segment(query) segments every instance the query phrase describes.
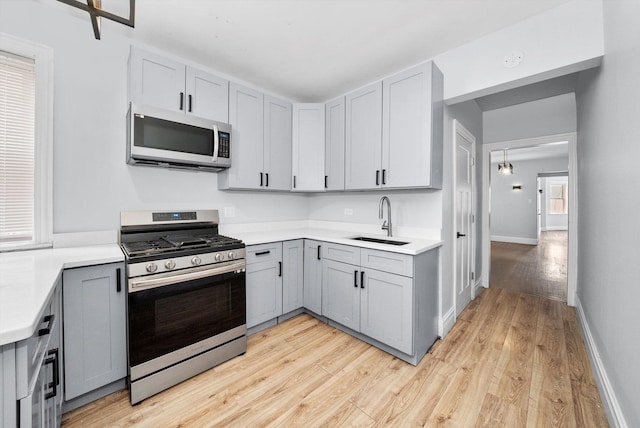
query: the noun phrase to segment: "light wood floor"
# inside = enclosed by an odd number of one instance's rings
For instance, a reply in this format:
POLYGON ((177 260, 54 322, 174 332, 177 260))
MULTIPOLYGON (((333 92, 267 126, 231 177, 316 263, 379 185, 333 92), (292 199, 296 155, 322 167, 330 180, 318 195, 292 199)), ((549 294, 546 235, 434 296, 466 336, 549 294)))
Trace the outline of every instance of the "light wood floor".
POLYGON ((302 315, 250 337, 247 353, 155 396, 134 407, 129 406, 127 391, 118 392, 64 415, 63 427, 101 426, 184 427, 235 426, 240 427, 275 426, 345 426, 552 427, 606 427, 607 423, 573 308, 559 302, 497 288, 485 290, 464 310, 446 339, 438 342, 416 368, 306 315, 302 315))
POLYGON ((491 242, 491 263, 490 286, 503 288, 519 292, 536 295, 564 302, 567 300, 567 231, 547 231, 542 233, 538 245, 528 245, 498 242, 491 242))

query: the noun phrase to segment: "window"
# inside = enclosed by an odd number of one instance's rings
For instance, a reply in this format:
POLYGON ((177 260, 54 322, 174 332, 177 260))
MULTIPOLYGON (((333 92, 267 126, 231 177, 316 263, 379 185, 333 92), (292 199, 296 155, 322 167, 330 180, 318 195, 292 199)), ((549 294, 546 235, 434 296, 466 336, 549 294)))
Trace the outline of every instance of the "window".
POLYGON ((549 214, 568 214, 567 188, 567 184, 555 183, 557 184, 552 183, 550 184, 549 203, 549 214))
POLYGON ((40 247, 51 245, 51 164, 52 56, 49 48, 23 41, 0 33, 0 250, 40 247))

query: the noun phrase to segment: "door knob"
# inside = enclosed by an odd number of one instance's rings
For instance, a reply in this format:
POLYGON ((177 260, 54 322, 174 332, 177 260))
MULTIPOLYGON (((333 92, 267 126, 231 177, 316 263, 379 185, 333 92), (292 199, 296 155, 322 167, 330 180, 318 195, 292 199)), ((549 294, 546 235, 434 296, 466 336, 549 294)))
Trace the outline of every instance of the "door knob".
POLYGON ((459 232, 457 232, 457 238, 464 237, 466 236, 466 234, 462 234, 459 232))

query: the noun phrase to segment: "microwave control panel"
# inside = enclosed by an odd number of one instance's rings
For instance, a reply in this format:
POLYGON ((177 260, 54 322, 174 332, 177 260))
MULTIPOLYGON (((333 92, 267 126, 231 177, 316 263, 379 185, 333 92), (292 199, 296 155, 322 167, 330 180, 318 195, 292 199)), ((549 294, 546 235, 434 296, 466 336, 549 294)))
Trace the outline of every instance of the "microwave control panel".
POLYGON ((219 142, 218 157, 226 158, 230 158, 230 133, 220 131, 218 134, 219 138, 219 142))

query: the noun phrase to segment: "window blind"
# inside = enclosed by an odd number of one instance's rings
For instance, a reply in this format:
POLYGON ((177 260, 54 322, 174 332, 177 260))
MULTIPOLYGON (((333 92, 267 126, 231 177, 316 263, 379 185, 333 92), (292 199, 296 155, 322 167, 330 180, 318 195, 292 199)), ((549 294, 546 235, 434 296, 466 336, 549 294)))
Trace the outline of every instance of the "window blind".
POLYGON ((34 237, 34 185, 35 85, 36 77, 35 60, 0 51, 0 242, 15 241, 32 241, 34 237))

